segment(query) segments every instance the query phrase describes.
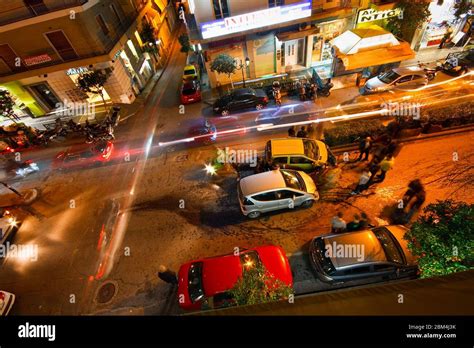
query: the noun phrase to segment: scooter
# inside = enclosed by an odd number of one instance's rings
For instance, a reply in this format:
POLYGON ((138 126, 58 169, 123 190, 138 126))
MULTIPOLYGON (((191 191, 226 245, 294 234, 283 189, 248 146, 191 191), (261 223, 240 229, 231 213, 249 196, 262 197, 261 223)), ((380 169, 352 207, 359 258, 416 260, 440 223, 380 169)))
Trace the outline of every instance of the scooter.
POLYGON ((437 65, 435 68, 430 68, 426 67, 426 64, 419 62, 418 63, 419 67, 423 69, 425 73, 428 80, 428 81, 432 81, 436 76, 438 72, 438 71, 443 70, 442 66, 437 65))
POLYGON ((28 160, 19 165, 19 166, 15 171, 15 173, 17 176, 24 177, 29 174, 40 171, 38 165, 34 162, 30 160, 28 160))

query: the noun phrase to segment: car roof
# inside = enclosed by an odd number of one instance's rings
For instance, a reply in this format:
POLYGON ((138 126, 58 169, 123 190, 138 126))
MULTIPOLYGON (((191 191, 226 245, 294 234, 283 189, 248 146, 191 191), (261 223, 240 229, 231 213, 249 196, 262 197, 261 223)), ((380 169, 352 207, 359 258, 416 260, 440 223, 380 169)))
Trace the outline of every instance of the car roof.
POLYGON ((304 148, 303 139, 299 138, 284 138, 282 139, 274 139, 270 140, 271 144, 272 155, 275 156, 293 154, 304 154, 304 148))
POLYGON ((197 82, 193 80, 185 80, 187 81, 183 83, 183 89, 195 89, 197 86, 197 82))
POLYGON ((241 179, 239 183, 241 190, 243 195, 246 196, 265 191, 282 188, 287 188, 282 174, 279 170, 274 170, 252 175, 251 175, 241 179))
POLYGON ((251 94, 255 95, 256 93, 254 89, 250 88, 240 88, 232 91, 232 94, 235 95, 251 94))
MULTIPOLYGON (((332 253, 330 259, 336 269, 349 266, 375 262, 387 262, 387 258, 384 250, 376 235, 370 230, 361 231, 338 234, 333 234, 322 237, 326 248, 326 246, 331 245, 332 247, 341 245, 348 250, 354 250, 349 248, 357 247, 364 248, 363 261, 358 260, 358 256, 354 254, 354 257, 337 257, 337 254, 332 253)), ((338 251, 333 248, 334 252, 338 251)))
POLYGON ((395 72, 400 75, 417 74, 425 74, 424 70, 418 67, 400 67, 402 68, 397 68, 391 69, 395 72))
POLYGON ((242 267, 240 259, 240 254, 253 251, 257 252, 259 258, 267 270, 277 278, 291 285, 292 279, 291 271, 283 249, 277 246, 269 245, 246 249, 242 249, 238 256, 232 254, 207 258, 200 260, 203 264, 202 273, 202 279, 204 291, 207 296, 213 296, 218 293, 224 292, 232 288, 242 274, 242 267))

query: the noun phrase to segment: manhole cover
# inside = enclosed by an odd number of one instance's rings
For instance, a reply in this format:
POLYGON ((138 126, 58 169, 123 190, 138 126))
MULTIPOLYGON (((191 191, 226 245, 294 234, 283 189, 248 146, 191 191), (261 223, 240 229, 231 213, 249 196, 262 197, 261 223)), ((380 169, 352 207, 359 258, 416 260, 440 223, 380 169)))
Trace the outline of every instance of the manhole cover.
POLYGON ((110 301, 113 297, 115 294, 116 290, 116 286, 112 283, 107 283, 103 285, 102 285, 97 294, 96 299, 98 303, 106 303, 110 301))

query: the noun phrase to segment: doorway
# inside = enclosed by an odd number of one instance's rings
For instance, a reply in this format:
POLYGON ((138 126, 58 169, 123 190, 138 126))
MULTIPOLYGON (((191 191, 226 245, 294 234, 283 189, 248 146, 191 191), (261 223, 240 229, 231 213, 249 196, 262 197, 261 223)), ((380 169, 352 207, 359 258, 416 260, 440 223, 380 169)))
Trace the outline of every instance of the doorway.
POLYGON ((57 108, 60 101, 58 98, 47 83, 39 83, 39 84, 27 86, 38 99, 39 97, 39 101, 44 105, 50 110, 57 108))
POLYGON ((285 65, 287 66, 300 65, 304 65, 305 57, 305 37, 300 39, 291 40, 285 42, 285 65))

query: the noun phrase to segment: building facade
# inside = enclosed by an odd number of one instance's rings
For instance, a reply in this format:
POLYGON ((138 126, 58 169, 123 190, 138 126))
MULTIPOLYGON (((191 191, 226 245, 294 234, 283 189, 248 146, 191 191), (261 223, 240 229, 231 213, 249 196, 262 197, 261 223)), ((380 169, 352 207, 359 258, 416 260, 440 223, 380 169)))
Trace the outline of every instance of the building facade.
POLYGON ((145 1, 135 0, 112 1, 108 0, 9 0, 2 2, 3 9, 0 13, 0 88, 7 88, 13 96, 19 111, 36 117, 53 111, 62 103, 67 102, 98 103, 102 100, 96 95, 82 92, 75 84, 82 71, 103 70, 110 75, 104 87, 104 96, 107 101, 113 103, 131 103, 160 66, 168 53, 172 32, 176 22, 175 10, 171 2, 164 0, 145 1), (142 32, 146 26, 151 26, 156 42, 144 40, 142 32))
POLYGON ((358 8, 369 7, 369 1, 347 0, 257 0, 250 1, 231 0, 189 0, 185 2, 187 14, 186 20, 191 43, 195 45, 202 54, 206 69, 209 75, 210 85, 215 88, 217 82, 224 84, 241 81, 242 70, 229 77, 210 71, 210 62, 220 54, 225 53, 235 58, 237 62, 244 62, 248 57, 251 63, 242 68, 246 79, 256 79, 293 73, 314 68, 323 78, 331 75, 333 56, 330 41, 345 31, 354 27, 354 18, 358 8))

